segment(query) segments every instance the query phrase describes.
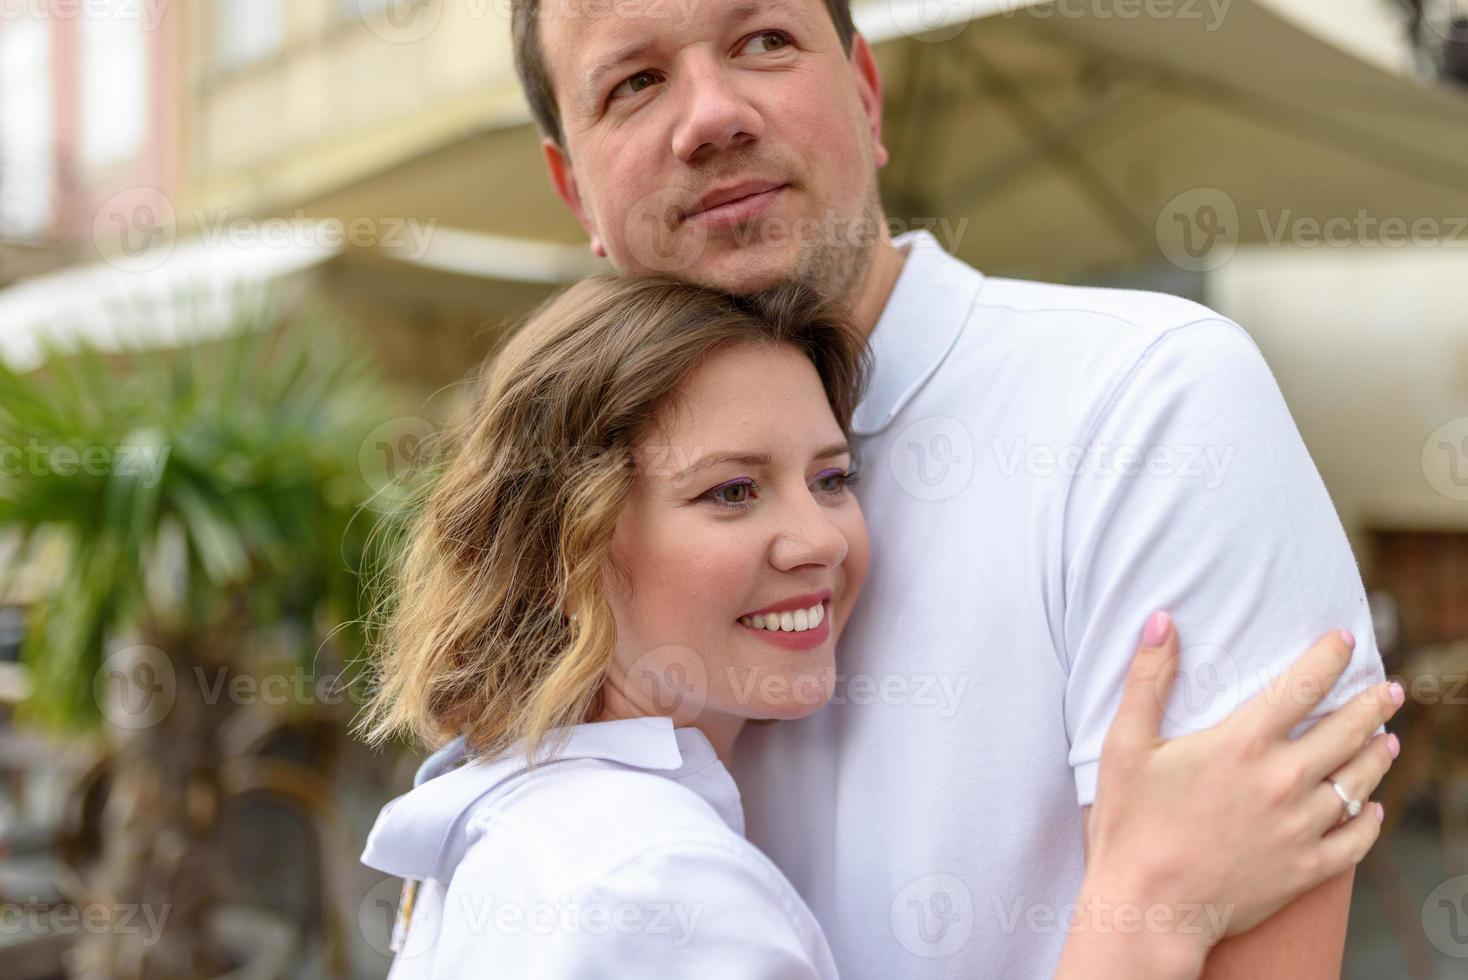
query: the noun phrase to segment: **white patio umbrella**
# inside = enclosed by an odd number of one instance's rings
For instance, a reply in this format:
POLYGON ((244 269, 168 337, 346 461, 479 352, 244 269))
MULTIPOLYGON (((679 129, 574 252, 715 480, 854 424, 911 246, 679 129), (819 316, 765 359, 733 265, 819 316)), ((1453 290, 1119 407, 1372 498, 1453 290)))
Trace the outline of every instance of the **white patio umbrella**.
POLYGON ((933 227, 944 243, 981 269, 1063 278, 1110 267, 1160 262, 1195 271, 1217 268, 1239 243, 1350 242, 1468 246, 1460 218, 1468 215, 1468 88, 1433 87, 1336 44, 1279 0, 894 0, 863 6, 860 27, 877 45, 887 87, 887 142, 894 161, 882 177, 889 214, 933 227))

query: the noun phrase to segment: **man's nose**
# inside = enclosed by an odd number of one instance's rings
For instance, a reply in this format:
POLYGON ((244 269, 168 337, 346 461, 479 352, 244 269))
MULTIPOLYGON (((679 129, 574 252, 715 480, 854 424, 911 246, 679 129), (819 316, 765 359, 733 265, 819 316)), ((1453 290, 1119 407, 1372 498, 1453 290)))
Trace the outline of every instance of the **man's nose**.
POLYGON ((683 105, 680 119, 673 136, 673 151, 684 163, 695 163, 708 156, 758 138, 763 132, 763 121, 757 110, 739 90, 732 76, 732 70, 709 60, 688 66, 683 75, 683 105))

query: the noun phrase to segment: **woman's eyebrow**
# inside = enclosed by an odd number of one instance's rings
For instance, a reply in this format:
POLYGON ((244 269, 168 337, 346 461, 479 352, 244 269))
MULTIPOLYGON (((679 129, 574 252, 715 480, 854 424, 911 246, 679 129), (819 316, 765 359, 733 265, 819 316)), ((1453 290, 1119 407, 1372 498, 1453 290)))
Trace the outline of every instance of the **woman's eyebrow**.
MULTIPOLYGON (((771 458, 768 453, 732 451, 709 454, 672 476, 672 480, 680 482, 700 470, 723 463, 737 463, 750 466, 764 466, 770 464, 771 458)), ((830 445, 817 452, 813 458, 817 460, 829 459, 849 452, 849 446, 843 442, 830 445)))

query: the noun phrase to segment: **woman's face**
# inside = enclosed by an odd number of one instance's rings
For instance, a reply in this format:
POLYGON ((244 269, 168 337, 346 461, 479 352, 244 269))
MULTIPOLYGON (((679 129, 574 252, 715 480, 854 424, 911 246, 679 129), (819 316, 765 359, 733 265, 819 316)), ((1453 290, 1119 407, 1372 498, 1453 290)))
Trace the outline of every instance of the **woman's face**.
POLYGON ((811 713, 829 700, 835 685, 834 649, 864 580, 870 557, 868 536, 858 502, 846 483, 852 459, 813 364, 795 348, 732 344, 716 351, 687 377, 636 451, 637 476, 615 531, 612 554, 624 575, 611 572, 606 583, 619 634, 607 692, 642 714, 672 716, 679 725, 709 719, 711 713, 738 718, 792 718, 811 713))

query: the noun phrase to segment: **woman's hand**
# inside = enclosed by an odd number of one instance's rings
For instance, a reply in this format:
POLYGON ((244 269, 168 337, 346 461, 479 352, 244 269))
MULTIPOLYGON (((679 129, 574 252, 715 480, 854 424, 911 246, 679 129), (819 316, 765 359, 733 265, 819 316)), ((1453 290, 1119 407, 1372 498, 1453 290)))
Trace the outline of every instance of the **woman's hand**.
POLYGON ((1380 834, 1380 805, 1365 803, 1358 817, 1350 818, 1329 780, 1338 781, 1351 799, 1367 801, 1396 755, 1395 736, 1372 734, 1400 708, 1404 696, 1399 684, 1376 684, 1292 742, 1289 733, 1331 689, 1349 662, 1354 642, 1344 631, 1325 635, 1280 678, 1216 727, 1169 741, 1157 734, 1178 669, 1179 639, 1168 617, 1155 617, 1130 669, 1121 705, 1103 746, 1096 800, 1089 818, 1087 875, 1077 913, 1077 928, 1063 954, 1059 976, 1102 975, 1107 963, 1129 963, 1128 976, 1197 976, 1209 948, 1225 936, 1247 931, 1302 894, 1359 863, 1380 834), (1129 932, 1116 926, 1117 911, 1127 911, 1140 925, 1129 932))

